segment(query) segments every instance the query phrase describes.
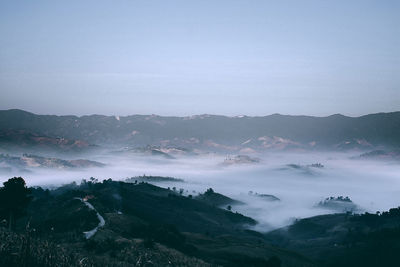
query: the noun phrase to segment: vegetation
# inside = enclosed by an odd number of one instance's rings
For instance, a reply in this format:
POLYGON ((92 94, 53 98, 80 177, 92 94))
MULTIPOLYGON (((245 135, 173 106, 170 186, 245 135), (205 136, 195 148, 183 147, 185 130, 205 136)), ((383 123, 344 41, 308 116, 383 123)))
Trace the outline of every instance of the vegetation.
POLYGON ((311 258, 317 262, 319 266, 394 266, 398 266, 398 252, 400 248, 400 208, 395 208, 385 212, 374 214, 367 213, 359 215, 349 213, 318 216, 310 218, 299 220, 286 229, 280 229, 267 234, 268 241, 291 250, 297 251, 311 258))
POLYGON ((155 182, 184 182, 184 180, 182 179, 172 177, 158 176, 145 175, 145 173, 143 176, 139 176, 128 178, 124 181, 133 183, 144 182, 150 182, 148 183, 155 182))
MULTIPOLYGON (((0 198, 13 201, 1 201, 1 219, 6 221, 0 229, 0 266, 208 266, 345 266, 398 266, 397 253, 400 248, 400 207, 385 212, 374 214, 367 213, 359 215, 350 213, 331 214, 299 220, 289 227, 264 234, 253 231, 246 227, 256 223, 253 219, 231 211, 229 204, 218 208, 217 201, 229 199, 210 188, 204 193, 192 198, 179 194, 179 190, 171 190, 155 186, 144 182, 133 183, 117 182, 110 179, 100 182, 93 178, 83 181, 79 184, 73 183, 51 190, 38 187, 28 189, 22 177, 15 177, 8 180, 0 190, 0 198), (86 239, 83 233, 95 227, 98 223, 97 214, 76 198, 81 198, 93 205, 104 218, 106 222, 92 237, 86 239), (14 227, 10 231, 10 221, 14 227)), ((348 197, 331 197, 324 200, 352 203, 348 197)))
POLYGON ((30 195, 30 190, 26 186, 24 179, 20 177, 14 177, 3 183, 4 187, 0 188, 0 217, 4 220, 8 220, 8 226, 10 230, 15 227, 15 221, 25 213, 25 210, 31 199, 30 195))
POLYGON ((328 209, 339 212, 355 212, 359 211, 359 209, 356 204, 354 204, 348 196, 345 197, 341 196, 337 196, 339 197, 329 197, 324 200, 319 202, 317 206, 319 207, 328 209))
MULTIPOLYGON (((178 190, 173 191, 142 182, 136 183, 115 182, 110 179, 99 182, 94 178, 79 184, 73 183, 51 190, 38 187, 30 189, 31 201, 27 207, 25 215, 19 219, 13 232, 1 228, 0 255, 1 260, 0 265, 11 266, 134 266, 257 266, 314 266, 312 262, 295 253, 280 249, 269 245, 262 234, 247 229, 247 225, 254 225, 255 221, 248 217, 218 207, 212 203, 181 195, 178 190), (97 215, 76 197, 83 199, 93 205, 106 221, 105 226, 99 229, 93 237, 86 239, 83 232, 93 229, 98 223, 97 215)), ((201 195, 228 198, 209 189, 201 195)))
POLYGON ((240 202, 240 201, 232 199, 228 197, 221 194, 217 193, 211 188, 208 188, 204 194, 199 194, 199 195, 195 197, 195 199, 213 206, 221 207, 222 206, 244 204, 240 202))

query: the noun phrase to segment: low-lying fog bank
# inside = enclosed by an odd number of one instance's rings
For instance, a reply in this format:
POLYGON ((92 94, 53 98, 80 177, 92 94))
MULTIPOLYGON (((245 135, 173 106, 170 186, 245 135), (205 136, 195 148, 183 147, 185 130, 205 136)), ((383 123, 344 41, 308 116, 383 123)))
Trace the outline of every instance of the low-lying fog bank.
POLYGON ((56 186, 74 181, 78 182, 83 179, 94 177, 100 180, 111 178, 115 180, 124 180, 129 177, 148 175, 166 176, 180 178, 185 182, 174 181, 154 182, 158 186, 183 188, 186 194, 202 193, 209 188, 246 204, 233 206, 231 210, 240 212, 257 220, 256 230, 266 231, 289 224, 296 218, 302 218, 322 214, 337 212, 328 205, 317 205, 328 197, 348 196, 357 207, 358 211, 375 212, 379 210, 386 210, 400 205, 400 164, 387 163, 379 161, 349 159, 357 154, 337 153, 271 153, 256 156, 259 161, 233 164, 223 164, 229 156, 222 156, 214 154, 168 159, 160 157, 127 155, 117 156, 108 154, 93 156, 89 160, 105 163, 106 167, 81 170, 60 170, 38 169, 28 172, 14 172, 0 175, 0 183, 15 175, 24 177, 29 186, 56 186), (263 194, 274 195, 278 200, 263 196, 263 194))

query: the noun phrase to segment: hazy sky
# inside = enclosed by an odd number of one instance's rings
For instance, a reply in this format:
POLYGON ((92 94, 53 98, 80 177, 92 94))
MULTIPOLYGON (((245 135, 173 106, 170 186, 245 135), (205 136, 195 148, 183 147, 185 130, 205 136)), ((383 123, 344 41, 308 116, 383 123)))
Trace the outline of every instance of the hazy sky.
POLYGON ((32 1, 0 0, 0 109, 19 108, 46 114, 134 114, 187 115, 207 113, 231 115, 264 115, 272 113, 319 115, 338 113, 357 115, 375 112, 400 110, 400 1, 381 0, 371 1, 332 0, 298 1, 216 0, 102 1, 98 0, 32 1))

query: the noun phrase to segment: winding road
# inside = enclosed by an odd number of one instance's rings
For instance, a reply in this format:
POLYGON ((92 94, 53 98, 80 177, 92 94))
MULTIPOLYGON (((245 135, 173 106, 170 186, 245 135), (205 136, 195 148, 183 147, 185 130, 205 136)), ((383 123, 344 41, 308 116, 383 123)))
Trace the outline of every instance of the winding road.
POLYGON ((103 217, 99 214, 92 204, 88 202, 81 198, 76 198, 74 199, 78 199, 83 203, 90 209, 95 211, 99 221, 99 224, 93 229, 89 231, 83 232, 85 235, 86 239, 90 239, 98 230, 99 228, 104 226, 105 225, 105 221, 103 217))

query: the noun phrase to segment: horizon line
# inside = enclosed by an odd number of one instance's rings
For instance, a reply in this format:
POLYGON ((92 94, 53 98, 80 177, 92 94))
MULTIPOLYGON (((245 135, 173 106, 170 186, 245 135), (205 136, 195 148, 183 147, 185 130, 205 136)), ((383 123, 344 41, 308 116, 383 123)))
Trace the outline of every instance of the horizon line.
POLYGON ((51 116, 66 117, 71 116, 80 118, 85 117, 96 116, 113 117, 117 118, 135 116, 147 116, 147 117, 151 116, 155 117, 186 118, 210 116, 233 118, 245 118, 243 117, 256 118, 274 116, 285 116, 300 117, 304 117, 325 118, 335 116, 341 116, 349 118, 357 118, 367 116, 369 115, 384 114, 398 113, 400 110, 390 111, 386 111, 370 113, 357 116, 353 116, 345 115, 341 113, 336 113, 328 115, 322 116, 311 115, 297 114, 291 114, 273 113, 265 115, 247 115, 243 114, 230 116, 231 115, 213 114, 207 113, 199 114, 178 116, 176 115, 170 115, 148 114, 139 114, 139 113, 127 115, 118 115, 114 114, 110 115, 100 114, 97 113, 81 115, 65 114, 62 115, 58 114, 45 114, 33 112, 18 108, 13 108, 9 109, 0 109, 0 112, 9 111, 15 111, 24 112, 39 116, 51 116))

